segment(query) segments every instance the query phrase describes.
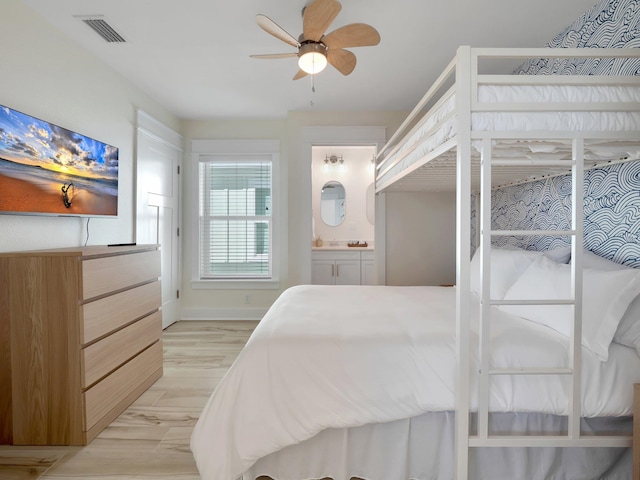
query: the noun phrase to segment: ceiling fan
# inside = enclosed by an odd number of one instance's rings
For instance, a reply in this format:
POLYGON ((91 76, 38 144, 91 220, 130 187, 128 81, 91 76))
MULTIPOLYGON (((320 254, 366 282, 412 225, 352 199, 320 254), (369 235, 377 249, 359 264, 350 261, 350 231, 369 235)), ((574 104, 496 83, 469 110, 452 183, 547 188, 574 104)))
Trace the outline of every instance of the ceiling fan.
POLYGON ((352 23, 339 28, 325 35, 325 32, 341 10, 341 4, 336 0, 313 0, 303 10, 303 32, 297 39, 290 34, 265 15, 259 14, 255 16, 259 26, 268 33, 299 50, 297 52, 277 54, 251 55, 252 58, 271 59, 298 57, 299 72, 292 78, 296 80, 310 74, 320 73, 329 63, 344 75, 348 75, 354 70, 356 63, 356 56, 345 48, 377 45, 380 41, 380 36, 376 29, 364 23, 352 23))

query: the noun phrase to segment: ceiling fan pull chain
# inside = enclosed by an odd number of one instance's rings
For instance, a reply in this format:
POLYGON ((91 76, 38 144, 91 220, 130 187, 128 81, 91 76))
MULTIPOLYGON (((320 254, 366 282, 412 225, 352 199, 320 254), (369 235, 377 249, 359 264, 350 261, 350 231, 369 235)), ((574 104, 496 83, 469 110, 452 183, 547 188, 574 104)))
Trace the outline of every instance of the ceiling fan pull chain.
POLYGON ((314 106, 313 97, 314 92, 315 94, 315 86, 314 79, 315 75, 310 75, 311 79, 311 84, 312 98, 309 103, 309 106, 312 107, 314 106))

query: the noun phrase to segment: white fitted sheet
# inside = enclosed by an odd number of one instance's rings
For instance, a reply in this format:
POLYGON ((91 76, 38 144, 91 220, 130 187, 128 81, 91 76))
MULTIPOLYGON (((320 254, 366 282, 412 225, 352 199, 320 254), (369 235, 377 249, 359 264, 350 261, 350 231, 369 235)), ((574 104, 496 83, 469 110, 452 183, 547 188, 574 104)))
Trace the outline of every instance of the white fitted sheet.
MULTIPOLYGON (((427 412, 454 411, 455 359, 455 287, 299 286, 286 290, 270 309, 231 368, 215 390, 194 428, 190 446, 204 480, 237 478, 259 459, 282 448, 302 442, 329 428, 343 428, 415 417, 427 412)), ((492 321, 492 362, 495 367, 559 367, 568 365, 569 340, 555 331, 494 309, 492 321)), ((601 362, 585 349, 583 356, 583 415, 588 417, 629 415, 632 407, 632 384, 640 381, 640 359, 634 350, 625 347, 612 349, 608 362, 601 362)), ((535 412, 562 415, 567 414, 568 379, 560 376, 507 376, 494 379, 489 408, 494 412, 535 412)), ((476 399, 472 397, 472 409, 477 405, 476 399)))
MULTIPOLYGON (((471 118, 471 131, 517 131, 556 132, 564 131, 597 132, 640 131, 640 115, 636 112, 510 112, 473 112, 471 118)), ((640 87, 624 86, 500 85, 481 85, 478 89, 478 101, 484 103, 540 103, 561 102, 574 103, 597 102, 640 102, 640 87)), ((455 137, 458 132, 458 123, 455 115, 456 95, 452 94, 420 122, 420 126, 404 141, 398 151, 389 157, 388 163, 380 170, 385 173, 378 180, 379 184, 385 184, 401 172, 423 159, 437 148, 455 137), (405 155, 402 159, 387 171, 385 171, 398 157, 405 155)), ((609 144, 604 148, 586 146, 585 156, 588 160, 617 159, 622 157, 637 158, 640 153, 637 148, 626 145, 618 147, 609 144)), ((537 149, 543 148, 540 142, 533 142, 530 153, 535 154, 537 149)), ((547 147, 544 153, 550 153, 547 147)))

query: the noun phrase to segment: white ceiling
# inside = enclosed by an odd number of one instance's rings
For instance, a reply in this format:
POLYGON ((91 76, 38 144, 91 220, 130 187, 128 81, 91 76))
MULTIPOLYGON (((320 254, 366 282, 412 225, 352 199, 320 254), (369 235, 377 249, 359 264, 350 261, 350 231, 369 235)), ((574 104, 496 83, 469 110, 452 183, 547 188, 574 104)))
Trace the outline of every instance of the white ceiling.
POLYGON ((186 119, 247 118, 284 118, 289 111, 379 111, 410 110, 452 58, 458 45, 482 47, 539 47, 545 44, 594 4, 596 0, 342 0, 342 10, 328 31, 352 22, 367 22, 379 31, 382 40, 378 46, 353 48, 359 62, 353 73, 345 77, 330 67, 315 77, 315 94, 311 90, 311 76, 293 82, 297 67, 295 58, 272 60, 251 59, 250 54, 289 53, 294 49, 260 29, 255 22, 255 13, 265 14, 294 36, 298 37, 302 28, 301 13, 305 0, 108 0, 22 0, 65 34, 111 66, 177 116, 186 119), (125 44, 107 43, 75 16, 99 14, 127 40, 125 44))

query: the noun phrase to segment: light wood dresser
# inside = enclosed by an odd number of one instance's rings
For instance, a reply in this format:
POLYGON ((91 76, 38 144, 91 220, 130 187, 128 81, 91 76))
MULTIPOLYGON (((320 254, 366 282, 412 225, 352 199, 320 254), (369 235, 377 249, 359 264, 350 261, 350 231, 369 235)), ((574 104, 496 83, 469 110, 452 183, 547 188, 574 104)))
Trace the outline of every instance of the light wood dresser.
POLYGON ((156 244, 118 247, 96 246, 0 254, 0 443, 19 445, 86 445, 162 375, 160 255, 156 244))
POLYGON ((632 480, 640 480, 640 384, 634 384, 634 394, 633 417, 633 469, 632 480))

